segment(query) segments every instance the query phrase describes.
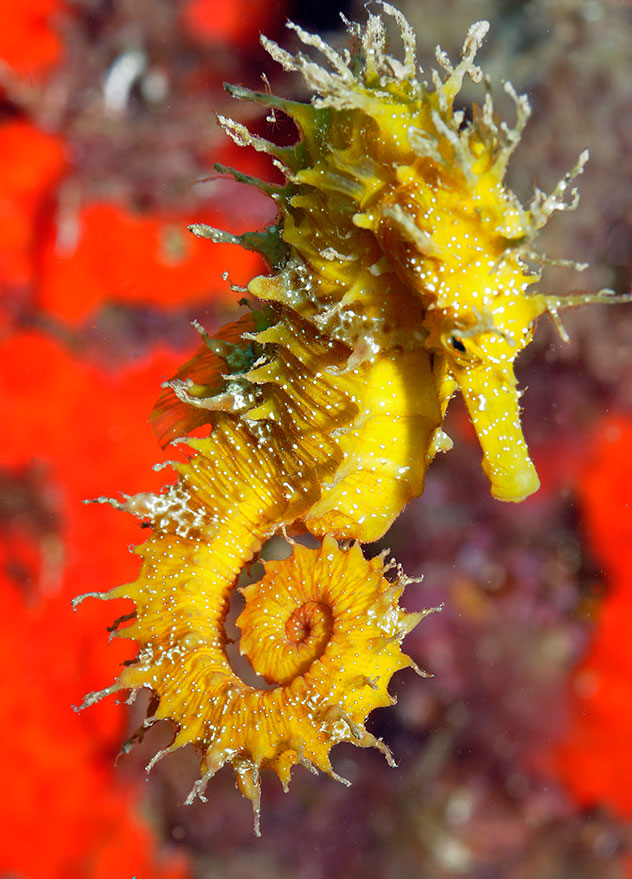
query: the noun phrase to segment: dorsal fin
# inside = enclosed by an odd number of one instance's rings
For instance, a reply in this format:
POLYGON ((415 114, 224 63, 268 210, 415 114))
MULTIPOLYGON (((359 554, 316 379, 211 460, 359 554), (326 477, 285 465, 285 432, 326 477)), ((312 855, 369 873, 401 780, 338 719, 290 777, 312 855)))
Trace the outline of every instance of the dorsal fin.
MULTIPOLYGON (((194 429, 211 423, 212 413, 207 409, 198 408, 178 399, 171 387, 164 387, 150 414, 150 421, 156 437, 163 448, 179 437, 189 435, 194 429)), ((172 379, 191 380, 195 386, 189 391, 193 396, 209 397, 219 392, 224 384, 223 376, 228 372, 226 361, 203 342, 188 361, 176 372, 172 379)), ((243 333, 255 331, 255 324, 251 312, 244 315, 237 321, 226 324, 215 334, 214 338, 236 344, 241 343, 243 333)))

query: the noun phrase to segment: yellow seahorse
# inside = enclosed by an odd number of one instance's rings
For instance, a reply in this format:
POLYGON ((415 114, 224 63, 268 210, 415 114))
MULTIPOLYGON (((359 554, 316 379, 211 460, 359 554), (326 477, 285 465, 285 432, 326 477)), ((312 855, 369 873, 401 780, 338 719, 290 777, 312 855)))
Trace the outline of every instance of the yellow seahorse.
POLYGON ((133 599, 136 610, 118 634, 138 641, 139 653, 109 689, 87 696, 86 706, 115 691, 149 689, 154 695, 144 727, 167 717, 177 726, 172 744, 152 760, 191 742, 202 753, 202 774, 189 799, 202 794, 209 778, 227 762, 233 765, 241 792, 252 801, 259 833, 260 769, 273 769, 286 787, 296 763, 335 775, 329 760, 330 747, 342 741, 389 750, 363 727, 370 711, 393 702, 387 688, 393 672, 414 664, 400 649, 402 638, 425 615, 405 613, 397 604, 407 579, 382 557, 366 561, 358 543, 380 539, 409 500, 422 492, 426 468, 436 452, 450 445, 441 428, 447 402, 460 388, 483 449, 483 465, 496 498, 518 502, 538 488, 521 430, 513 361, 531 337, 533 321, 540 313, 602 296, 557 299, 527 291, 536 278, 532 240, 551 212, 574 205, 563 201, 564 191, 585 160, 548 197, 538 194, 527 210, 503 183, 506 164, 528 115, 528 103, 509 88, 519 112, 514 130, 496 120, 489 94, 470 122, 452 106, 464 76, 482 79, 473 58, 488 28, 485 22, 472 25, 456 68, 440 51, 432 87, 418 81, 414 33, 400 12, 383 2, 383 11, 395 19, 405 46, 403 62, 386 53, 384 21, 370 13, 365 27, 347 22, 352 48, 340 52, 290 23, 302 42, 325 55, 327 70, 302 52, 292 55, 263 37, 263 45, 285 69, 299 71, 314 94, 309 105, 230 86, 232 95, 271 106, 293 118, 301 135, 294 146, 278 147, 223 116, 219 121, 236 142, 269 153, 286 177, 279 187, 224 169, 270 194, 278 208, 278 221, 264 231, 235 236, 201 224, 190 228, 195 234, 257 250, 267 258, 271 273, 251 280, 251 312, 210 339, 165 387, 153 416, 160 440, 179 442, 189 457, 171 464, 179 478, 162 493, 106 500, 150 523, 153 535, 136 551, 143 561, 138 580, 96 597, 133 599), (289 559, 267 563, 263 580, 244 589, 240 650, 271 688, 249 686, 236 675, 227 659, 224 620, 238 576, 271 536, 308 533, 322 541, 315 550, 294 543, 289 559), (186 436, 206 421, 213 427, 207 439, 186 436))

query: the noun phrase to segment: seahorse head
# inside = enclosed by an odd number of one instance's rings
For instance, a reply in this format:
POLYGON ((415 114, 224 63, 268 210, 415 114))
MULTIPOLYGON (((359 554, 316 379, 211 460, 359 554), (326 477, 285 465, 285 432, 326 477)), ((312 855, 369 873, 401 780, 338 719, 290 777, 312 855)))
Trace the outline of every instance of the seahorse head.
POLYGON ((413 164, 397 171, 402 184, 383 205, 379 236, 402 281, 422 300, 427 349, 433 353, 435 369, 445 402, 456 388, 460 389, 483 450, 483 468, 490 481, 492 493, 499 500, 520 501, 535 491, 539 484, 520 425, 519 392, 514 370, 516 356, 530 342, 536 318, 548 308, 547 298, 531 289, 538 278, 523 255, 532 234, 532 219, 502 182, 502 171, 477 131, 462 139, 461 161, 442 164, 431 162, 413 164))
MULTIPOLYGON (((436 362, 461 392, 483 452, 483 469, 490 482, 493 496, 503 501, 521 501, 539 488, 539 481, 528 451, 521 426, 519 402, 520 394, 514 368, 516 357, 531 339, 535 318, 547 308, 544 296, 529 293, 526 289, 531 280, 512 259, 507 264, 494 273, 494 266, 463 266, 451 279, 456 286, 445 296, 440 295, 431 301, 427 313, 428 347, 435 352, 436 362)), ((452 390, 447 383, 446 394, 452 390)))
MULTIPOLYGON (((499 122, 488 91, 483 106, 474 106, 470 120, 453 103, 466 73, 476 82, 483 77, 473 58, 487 30, 487 22, 479 22, 470 28, 459 64, 454 68, 439 49, 436 56, 447 75, 433 74, 434 90, 422 88, 417 94, 415 111, 403 136, 400 124, 397 143, 407 142, 396 165, 393 182, 383 196, 373 226, 384 253, 406 287, 423 302, 425 345, 434 358, 434 370, 444 407, 453 392, 460 389, 482 448, 484 471, 490 481, 492 494, 501 501, 522 501, 540 486, 522 431, 519 405, 520 393, 513 368, 518 354, 530 341, 537 316, 549 310, 556 319, 557 308, 595 299, 589 296, 566 302, 534 291, 532 285, 539 280, 538 263, 553 262, 532 249, 535 236, 554 211, 575 208, 578 193, 572 188, 566 200, 570 180, 581 172, 588 156, 586 152, 550 195, 538 191, 526 208, 505 182, 506 167, 531 111, 527 100, 506 83, 505 89, 515 103, 517 119, 514 127, 499 122)), ((554 262, 582 267, 564 260, 554 262)))

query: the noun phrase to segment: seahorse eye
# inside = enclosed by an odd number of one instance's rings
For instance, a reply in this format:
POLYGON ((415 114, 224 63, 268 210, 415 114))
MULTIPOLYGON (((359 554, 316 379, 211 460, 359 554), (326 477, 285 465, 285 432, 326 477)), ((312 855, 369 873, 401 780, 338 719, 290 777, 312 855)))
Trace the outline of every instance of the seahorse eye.
POLYGON ((451 320, 450 323, 445 329, 441 336, 442 345, 446 353, 451 356, 454 362, 463 364, 470 363, 472 359, 476 359, 476 348, 466 347, 466 342, 460 332, 461 328, 456 326, 451 320))

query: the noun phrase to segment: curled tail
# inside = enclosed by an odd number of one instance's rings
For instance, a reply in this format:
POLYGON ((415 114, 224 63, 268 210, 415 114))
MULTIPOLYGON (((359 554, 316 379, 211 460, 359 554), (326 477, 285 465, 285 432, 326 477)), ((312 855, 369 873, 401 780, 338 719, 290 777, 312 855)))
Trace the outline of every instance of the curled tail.
MULTIPOLYGON (((402 639, 424 614, 407 614, 397 606, 406 581, 400 571, 389 580, 383 556, 367 562, 357 543, 341 548, 332 534, 326 533, 319 550, 295 544, 288 560, 267 563, 264 579, 242 590, 247 603, 236 624, 242 629, 240 651, 273 689, 250 687, 234 673, 227 656, 224 624, 232 592, 245 565, 258 554, 266 538, 297 526, 319 497, 321 474, 345 456, 317 433, 302 440, 307 448, 320 447, 320 459, 297 456, 298 442, 288 457, 285 446, 277 447, 274 428, 260 435, 258 406, 251 421, 221 412, 208 439, 186 441, 194 453, 186 462, 172 464, 180 477, 163 495, 137 495, 118 505, 153 525, 154 535, 136 550, 143 563, 138 579, 97 597, 131 599, 136 606, 131 623, 115 633, 135 640, 140 648, 134 661, 125 667, 114 685, 85 699, 86 706, 113 692, 150 689, 157 697, 142 728, 166 718, 176 723, 175 739, 150 764, 183 745, 194 744, 202 755, 202 776, 190 794, 202 796, 208 779, 227 762, 233 765, 241 792, 254 803, 255 829, 259 833, 260 769, 274 769, 286 789, 295 763, 321 770, 342 781, 331 768, 328 751, 341 740, 379 748, 393 762, 387 747, 364 729, 364 722, 372 709, 393 703, 386 687, 394 671, 415 664, 399 650, 402 639)), ((345 423, 339 406, 334 423, 345 423)))
POLYGON ((441 417, 426 353, 419 350, 353 366, 350 348, 331 341, 290 312, 250 315, 233 342, 235 324, 205 342, 194 358, 167 385, 154 413, 158 435, 170 440, 177 430, 187 432, 208 419, 212 428, 209 438, 180 438, 190 457, 171 464, 179 478, 161 494, 139 494, 115 504, 153 526, 153 536, 135 550, 143 562, 138 579, 97 597, 131 599, 136 605, 132 620, 116 634, 137 641, 140 651, 111 687, 87 697, 85 705, 117 691, 151 690, 156 696, 143 727, 168 718, 176 724, 174 740, 150 762, 190 743, 202 753, 202 776, 190 794, 202 796, 208 779, 225 763, 233 764, 241 791, 254 803, 256 833, 259 827, 259 772, 265 767, 275 771, 286 788, 296 762, 338 778, 329 761, 330 747, 342 741, 378 748, 393 762, 387 747, 365 730, 364 723, 371 710, 393 703, 387 688, 393 672, 415 664, 400 651, 401 640, 424 614, 407 614, 397 604, 407 579, 379 557, 368 562, 352 538, 377 539, 423 482, 428 446, 441 417), (267 538, 309 530, 323 539, 318 550, 294 544, 289 559, 267 563, 264 579, 242 590, 247 603, 236 624, 241 628, 240 651, 272 688, 246 685, 230 666, 224 624, 232 592, 245 566, 257 557, 267 538), (409 406, 400 390, 425 371, 431 404, 427 412, 426 393, 409 406), (367 503, 367 493, 382 488, 377 503, 367 503))

